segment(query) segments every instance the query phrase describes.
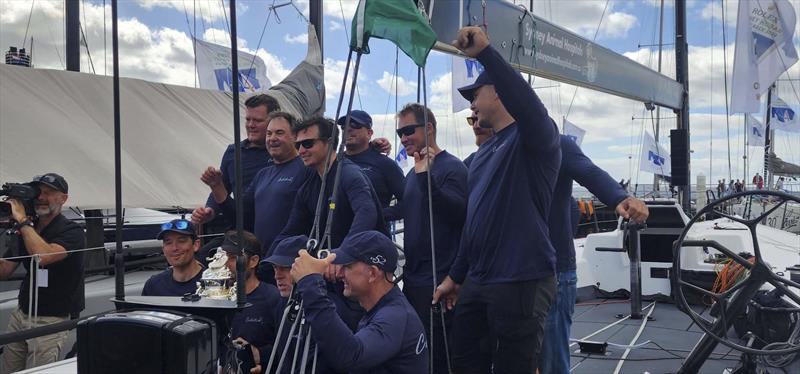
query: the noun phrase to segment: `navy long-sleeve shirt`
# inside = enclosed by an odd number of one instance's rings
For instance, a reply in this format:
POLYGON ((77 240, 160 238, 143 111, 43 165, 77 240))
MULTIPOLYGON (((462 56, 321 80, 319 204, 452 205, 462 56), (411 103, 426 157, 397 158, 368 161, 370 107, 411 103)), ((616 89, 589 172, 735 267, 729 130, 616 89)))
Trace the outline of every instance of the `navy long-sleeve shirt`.
MULTIPOLYGON (((467 168, 459 159, 444 150, 436 155, 431 167, 432 194, 437 274, 437 283, 441 282, 448 273, 458 251, 460 238, 467 207, 467 168)), ((405 284, 411 286, 433 286, 427 182, 427 173, 417 173, 412 169, 406 177, 406 183, 402 201, 397 205, 384 210, 387 220, 404 219, 404 251, 406 258, 403 274, 405 284)))
MULTIPOLYGON (((275 238, 281 231, 288 221, 294 200, 300 187, 308 180, 315 176, 315 172, 304 165, 299 156, 282 164, 274 164, 257 172, 251 183, 243 192, 243 209, 244 227, 250 227, 263 246, 262 258, 271 254, 267 252, 275 238)), ((220 206, 223 215, 230 221, 235 220, 235 200, 229 196, 220 206)))
POLYGON ((398 288, 394 287, 377 302, 373 308, 366 313, 359 323, 357 332, 354 334, 337 315, 333 302, 327 294, 325 282, 320 274, 312 274, 301 279, 297 285, 304 300, 304 310, 320 352, 327 362, 337 370, 352 373, 372 373, 376 374, 389 373, 407 374, 428 373, 428 351, 423 326, 416 313, 398 288))
POLYGON ((469 168, 475 156, 476 152, 473 152, 463 160, 463 163, 467 166, 465 167, 469 168))
MULTIPOLYGON (((326 188, 324 196, 325 200, 320 213, 319 227, 320 233, 324 232, 327 220, 329 203, 327 203, 333 189, 334 181, 337 168, 342 165, 342 171, 330 235, 332 248, 336 248, 347 235, 363 231, 374 230, 382 232, 389 236, 377 196, 372 187, 357 165, 345 159, 334 161, 327 175, 326 188)), ((322 179, 316 175, 307 180, 297 193, 289 219, 280 234, 273 241, 270 253, 281 240, 287 237, 297 235, 308 235, 313 225, 322 179)))
POLYGON ((498 132, 479 148, 469 168, 469 196, 467 214, 462 236, 460 252, 450 272, 451 278, 460 283, 468 275, 471 281, 481 284, 534 280, 553 275, 555 271, 555 251, 549 238, 549 229, 546 221, 550 212, 550 205, 561 159, 558 130, 541 101, 524 79, 491 47, 487 47, 477 57, 494 83, 494 87, 501 101, 515 122, 498 132))
MULTIPOLYGON (((231 340, 241 337, 259 350, 260 356, 265 363, 268 359, 277 334, 278 326, 274 316, 282 311, 286 303, 281 299, 278 289, 273 285, 260 282, 257 288, 247 294, 247 302, 252 305, 236 313, 231 320, 230 336, 231 340)), ((223 351, 220 357, 225 357, 225 352, 223 351)))
POLYGON ((583 153, 577 144, 565 135, 561 135, 560 140, 562 155, 561 166, 552 199, 552 205, 549 219, 551 240, 556 250, 557 260, 557 271, 562 272, 576 269, 575 249, 573 239, 574 222, 572 222, 571 205, 573 180, 585 187, 602 202, 611 207, 615 207, 626 198, 627 194, 617 182, 609 174, 598 167, 587 157, 583 153))
MULTIPOLYGON (((240 143, 241 151, 242 177, 242 189, 249 186, 257 172, 265 167, 272 165, 273 161, 266 149, 262 147, 249 147, 250 141, 246 139, 240 143)), ((222 180, 225 187, 229 194, 233 194, 234 190, 235 176, 235 162, 234 164, 235 151, 234 144, 229 144, 222 156, 220 167, 222 174, 222 180)), ((220 206, 215 201, 212 194, 210 194, 207 201, 206 206, 214 209, 217 216, 215 219, 215 224, 227 221, 220 217, 220 206)), ((234 222, 234 219, 229 219, 227 222, 234 222)), ((233 224, 223 223, 228 227, 233 224)), ((252 230, 252 226, 245 229, 252 230)))
POLYGON ((383 208, 388 207, 391 201, 393 196, 399 199, 402 199, 404 187, 404 177, 400 168, 397 163, 371 147, 365 151, 354 155, 347 155, 347 158, 360 167, 361 171, 367 176, 373 187, 383 208))

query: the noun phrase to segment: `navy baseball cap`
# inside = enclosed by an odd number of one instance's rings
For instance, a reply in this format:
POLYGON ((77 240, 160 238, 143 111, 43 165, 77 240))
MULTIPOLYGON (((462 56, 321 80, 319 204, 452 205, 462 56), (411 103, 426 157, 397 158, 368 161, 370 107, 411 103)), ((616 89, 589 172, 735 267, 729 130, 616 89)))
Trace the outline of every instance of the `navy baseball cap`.
POLYGON ((164 236, 167 232, 174 232, 185 235, 188 235, 195 239, 197 238, 193 224, 189 221, 184 219, 175 219, 161 225, 161 231, 158 233, 157 238, 158 240, 162 240, 164 236))
POLYGON ((474 83, 457 89, 459 92, 467 101, 472 102, 474 98, 474 92, 480 87, 486 85, 494 85, 494 83, 485 70, 480 73, 474 83))
MULTIPOLYGON (((368 128, 372 129, 372 120, 371 116, 367 113, 361 110, 350 110, 351 123, 356 123, 368 128)), ((341 116, 337 121, 338 126, 343 127, 346 120, 346 116, 341 116)))
POLYGON ((299 256, 298 251, 307 247, 308 237, 304 235, 299 235, 297 236, 288 237, 280 241, 273 251, 272 255, 266 258, 263 262, 267 262, 282 267, 291 267, 295 259, 299 256))
POLYGON ((242 249, 239 248, 239 243, 236 231, 232 230, 225 234, 223 242, 220 247, 226 252, 231 254, 238 255, 242 253, 242 250, 249 255, 261 255, 261 244, 252 233, 246 232, 250 236, 251 240, 243 239, 242 249))
POLYGON ((369 265, 373 265, 388 273, 394 272, 397 266, 398 257, 397 250, 393 242, 384 234, 377 231, 365 231, 348 236, 334 252, 337 255, 332 264, 341 265, 347 265, 359 261, 363 262, 369 265))
POLYGON ((54 173, 46 173, 48 174, 34 176, 30 184, 33 185, 43 184, 48 186, 63 193, 68 193, 68 185, 65 179, 61 175, 54 173))

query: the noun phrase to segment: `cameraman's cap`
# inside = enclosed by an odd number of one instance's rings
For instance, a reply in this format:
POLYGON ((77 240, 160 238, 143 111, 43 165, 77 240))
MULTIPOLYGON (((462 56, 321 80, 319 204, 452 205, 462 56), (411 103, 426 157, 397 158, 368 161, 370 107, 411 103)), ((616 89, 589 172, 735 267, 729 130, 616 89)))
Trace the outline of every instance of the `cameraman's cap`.
POLYGON ((344 239, 339 248, 334 250, 336 257, 332 264, 343 265, 347 265, 359 261, 379 267, 383 271, 390 273, 396 269, 398 257, 397 250, 393 242, 384 234, 377 231, 367 231, 354 234, 344 239))
POLYGON ((286 267, 291 267, 295 260, 299 255, 299 250, 307 248, 308 237, 304 235, 299 235, 297 236, 288 237, 280 241, 274 250, 271 256, 267 257, 264 261, 277 266, 286 267))
POLYGON ((183 219, 175 219, 161 225, 161 231, 158 233, 157 238, 159 240, 163 240, 163 238, 167 232, 173 232, 185 235, 190 235, 193 239, 197 239, 194 226, 190 221, 183 219))
POLYGON ((487 72, 484 69, 477 78, 474 83, 457 89, 459 92, 467 101, 472 102, 474 98, 474 92, 482 86, 487 85, 494 85, 494 83, 487 72))
MULTIPOLYGON (((225 234, 223 243, 220 246, 225 252, 237 255, 241 254, 242 250, 249 255, 257 255, 261 256, 261 243, 256 240, 242 240, 242 249, 239 248, 239 240, 236 231, 231 230, 225 234)), ((248 233, 253 238, 252 234, 248 233)))
POLYGON ((43 184, 48 186, 63 193, 68 193, 68 185, 65 179, 61 175, 54 173, 49 173, 42 175, 38 175, 34 177, 30 184, 43 184))
MULTIPOLYGON (((351 110, 350 113, 350 118, 352 124, 354 122, 370 129, 372 128, 372 120, 371 116, 367 113, 361 110, 351 110)), ((343 127, 346 120, 346 116, 341 116, 337 121, 338 126, 343 127)))

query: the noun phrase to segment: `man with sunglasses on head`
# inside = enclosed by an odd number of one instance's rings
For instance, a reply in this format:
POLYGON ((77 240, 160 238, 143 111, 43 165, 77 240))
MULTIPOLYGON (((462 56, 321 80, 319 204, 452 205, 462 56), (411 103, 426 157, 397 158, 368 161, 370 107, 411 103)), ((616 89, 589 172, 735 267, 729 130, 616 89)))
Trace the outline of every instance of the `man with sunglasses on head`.
MULTIPOLYGON (((0 279, 7 279, 21 262, 26 270, 20 289, 17 307, 10 315, 7 332, 14 332, 56 323, 79 317, 80 312, 84 309, 84 275, 83 252, 77 251, 85 247, 85 235, 82 227, 63 216, 61 211, 68 198, 68 184, 63 177, 54 172, 34 177, 30 185, 38 188, 40 193, 33 202, 36 216, 29 216, 23 203, 15 198, 7 200, 11 207, 11 216, 15 223, 12 231, 18 234, 17 251, 7 251, 0 260, 0 279), (30 256, 39 256, 39 269, 31 270, 30 256), (29 299, 31 287, 37 287, 38 298, 29 299), (31 283, 30 271, 35 276, 31 283)), ((57 361, 69 332, 63 331, 57 333, 6 344, 0 362, 0 372, 8 373, 57 361)))
MULTIPOLYGON (((388 207, 393 197, 402 199, 404 184, 404 177, 400 168, 397 163, 387 157, 370 144, 373 133, 371 116, 366 112, 359 110, 351 110, 350 115, 350 121, 345 142, 345 153, 348 159, 360 167, 362 172, 368 177, 376 193, 383 208, 388 207)), ((343 116, 336 122, 343 131, 348 116, 343 116)))
MULTIPOLYGON (((310 178, 314 177, 314 171, 306 167, 299 156, 294 144, 296 137, 291 130, 298 121, 288 112, 274 112, 270 114, 266 133, 267 141, 267 150, 274 164, 260 170, 242 193, 244 228, 252 228, 253 232, 264 247, 259 255, 266 257, 272 254, 267 251, 288 220, 295 197, 301 186, 310 178)), ((212 187, 212 197, 223 215, 231 221, 235 220, 235 201, 222 184, 212 187)), ((208 211, 197 209, 192 216, 193 222, 202 222, 211 218, 208 211)), ((274 279, 270 268, 266 267, 258 274, 266 283, 273 283, 274 279)))
MULTIPOLYGON (((480 125, 480 121, 478 120, 477 113, 473 111, 470 117, 467 117, 467 123, 472 129, 475 136, 475 144, 479 147, 494 135, 493 129, 489 128, 485 128, 480 125)), ((463 161, 466 166, 469 167, 477 151, 471 154, 463 161)))
POLYGON ((162 240, 162 249, 169 267, 162 272, 153 276, 146 281, 142 291, 142 296, 182 296, 188 293, 195 293, 197 286, 202 277, 203 266, 195 258, 195 253, 200 249, 200 241, 197 236, 194 225, 189 221, 182 219, 176 219, 161 225, 161 230, 157 236, 157 240, 162 240))
MULTIPOLYGON (((436 281, 441 282, 446 276, 456 256, 467 207, 467 169, 463 162, 438 146, 436 138, 436 119, 431 110, 415 102, 407 105, 398 113, 398 125, 397 134, 409 155, 414 155, 415 166, 406 176, 406 183, 402 200, 398 205, 385 209, 387 220, 404 219, 404 245, 406 261, 403 271, 404 280, 403 292, 423 322, 427 335, 431 332, 430 318, 434 276, 432 268, 432 247, 435 247, 436 281), (429 197, 432 201, 434 241, 431 245, 431 222, 429 212, 429 197), (428 179, 430 179, 430 197, 428 191, 428 179)), ((445 352, 445 338, 440 316, 434 315, 433 337, 428 336, 428 341, 433 343, 434 352, 445 352)), ((434 373, 447 373, 449 369, 445 354, 434 355, 434 373)), ((445 314, 445 326, 449 329, 451 313, 445 310, 440 311, 445 314)))
MULTIPOLYGON (((258 171, 273 164, 273 160, 267 150, 267 138, 266 134, 269 121, 269 114, 281 110, 280 105, 276 99, 266 94, 258 94, 248 98, 245 102, 245 126, 247 138, 238 145, 241 149, 242 185, 243 190, 249 185, 258 171)), ((228 217, 220 217, 221 209, 215 197, 214 190, 222 188, 229 193, 233 193, 235 184, 235 167, 234 163, 235 145, 230 143, 223 154, 219 169, 211 166, 204 170, 200 178, 212 191, 207 200, 206 206, 194 210, 202 214, 203 221, 199 221, 193 218, 194 224, 208 223, 206 232, 222 232, 233 227, 234 218, 228 217)), ((219 246, 223 238, 219 237, 204 246, 199 253, 199 260, 204 261, 209 251, 219 246)), ((252 230, 253 226, 244 228, 252 230)))

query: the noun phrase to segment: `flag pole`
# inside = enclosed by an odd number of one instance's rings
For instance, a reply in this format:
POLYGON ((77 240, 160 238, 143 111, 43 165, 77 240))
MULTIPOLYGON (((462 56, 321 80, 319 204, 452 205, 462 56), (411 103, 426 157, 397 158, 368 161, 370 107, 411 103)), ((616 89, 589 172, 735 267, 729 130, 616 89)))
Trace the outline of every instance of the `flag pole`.
POLYGON ((772 188, 773 177, 771 173, 768 174, 769 170, 769 162, 772 139, 770 126, 770 122, 772 105, 772 94, 775 86, 774 84, 768 89, 766 112, 765 116, 764 153, 764 178, 767 183, 767 188, 768 190, 772 188))

